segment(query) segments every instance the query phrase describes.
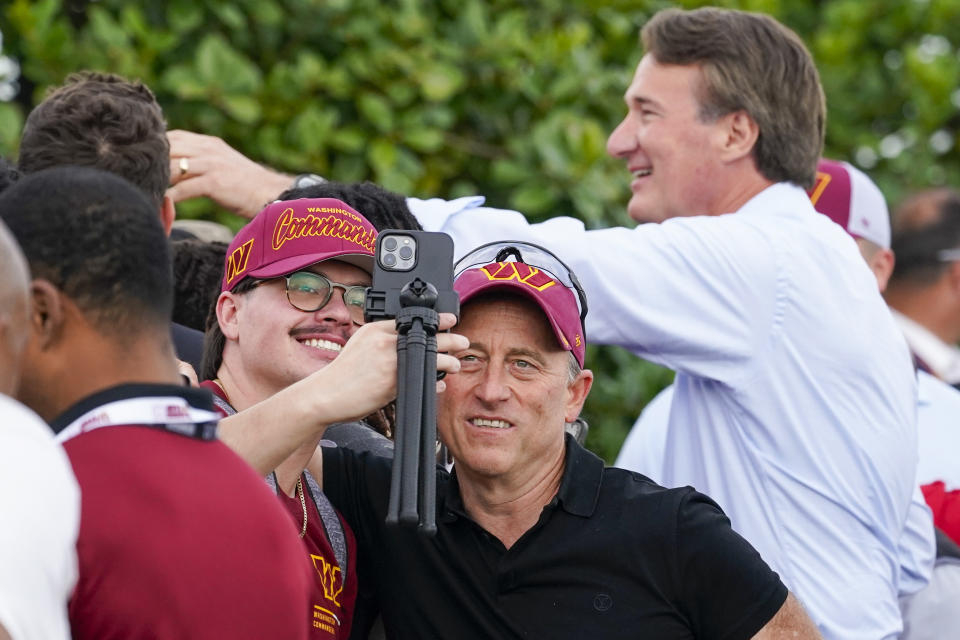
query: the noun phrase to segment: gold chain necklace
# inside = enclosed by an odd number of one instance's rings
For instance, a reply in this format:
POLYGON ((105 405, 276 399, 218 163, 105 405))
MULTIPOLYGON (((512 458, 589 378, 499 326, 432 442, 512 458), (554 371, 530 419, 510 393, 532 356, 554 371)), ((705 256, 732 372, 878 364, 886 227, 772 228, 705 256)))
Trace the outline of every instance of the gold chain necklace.
POLYGON ((300 539, 304 538, 307 528, 307 511, 302 483, 302 474, 298 478, 296 486, 303 512, 303 522, 301 531, 299 534, 300 539))

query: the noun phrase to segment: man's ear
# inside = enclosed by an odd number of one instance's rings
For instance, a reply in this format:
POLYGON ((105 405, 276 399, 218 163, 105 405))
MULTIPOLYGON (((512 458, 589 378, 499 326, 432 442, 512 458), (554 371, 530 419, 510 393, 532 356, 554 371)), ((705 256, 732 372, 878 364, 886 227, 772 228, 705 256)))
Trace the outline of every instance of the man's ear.
POLYGON ((568 395, 565 410, 565 422, 573 422, 579 416, 585 401, 592 386, 594 377, 591 370, 585 369, 580 372, 575 380, 568 385, 568 395))
POLYGON ((216 303, 216 310, 217 320, 221 330, 227 340, 237 340, 239 336, 239 307, 242 303, 237 295, 228 291, 224 291, 219 296, 216 303))
POLYGON ((880 292, 883 293, 886 289, 888 283, 895 266, 895 256, 891 249, 878 249, 867 263, 870 267, 877 279, 880 292))
POLYGON ((168 195, 164 195, 160 211, 160 218, 166 235, 169 236, 171 232, 173 223, 176 217, 176 212, 173 199, 168 195))
POLYGON ((39 349, 44 350, 55 344, 63 332, 65 317, 65 312, 60 292, 53 284, 46 280, 38 279, 31 282, 30 289, 30 308, 29 321, 32 338, 39 349))
POLYGON ((717 123, 720 127, 718 134, 720 138, 720 159, 729 162, 739 160, 750 155, 759 137, 759 127, 756 122, 746 111, 738 110, 720 117, 717 123))

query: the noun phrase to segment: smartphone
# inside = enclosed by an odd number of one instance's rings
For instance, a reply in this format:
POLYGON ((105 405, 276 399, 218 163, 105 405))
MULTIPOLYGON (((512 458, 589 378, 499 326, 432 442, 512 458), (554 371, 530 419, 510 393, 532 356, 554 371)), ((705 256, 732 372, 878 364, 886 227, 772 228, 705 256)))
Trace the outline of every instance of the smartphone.
POLYGON ((453 259, 454 245, 451 237, 445 233, 407 230, 388 229, 379 233, 375 253, 375 264, 372 276, 372 285, 367 291, 365 307, 365 318, 368 322, 396 317, 402 307, 400 296, 404 287, 418 278, 436 288, 437 292, 436 311, 452 313, 459 316, 459 297, 453 288, 453 259))

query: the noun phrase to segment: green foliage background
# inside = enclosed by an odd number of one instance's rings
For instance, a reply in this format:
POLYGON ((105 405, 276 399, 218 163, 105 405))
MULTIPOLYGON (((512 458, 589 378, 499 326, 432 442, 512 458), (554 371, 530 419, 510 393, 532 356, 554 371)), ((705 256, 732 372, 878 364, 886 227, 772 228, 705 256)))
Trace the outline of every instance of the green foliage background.
MULTIPOLYGON (((623 115, 622 93, 640 56, 636 33, 654 11, 673 4, 692 8, 705 2, 506 0, 172 0, 165 2, 110 0, 10 0, 0 10, 1 53, 21 63, 20 92, 12 102, 0 102, 0 154, 14 158, 24 116, 48 86, 61 83, 67 73, 88 67, 141 79, 154 89, 171 126, 220 136, 252 158, 289 172, 313 171, 338 180, 371 179, 406 195, 451 197, 481 192, 491 205, 517 208, 535 220, 558 214, 577 215, 590 226, 629 224, 624 211, 630 178, 621 164, 605 157, 605 137, 623 115)), ((809 45, 820 68, 830 107, 826 155, 853 161, 869 171, 893 203, 910 189, 955 182, 960 156, 957 149, 958 55, 960 0, 758 0, 715 4, 770 13, 797 31, 809 45)), ((611 461, 638 411, 673 375, 615 348, 589 348, 588 364, 599 376, 585 413, 592 426, 589 446, 611 461)), ((178 216, 218 219, 236 228, 243 223, 206 201, 181 204, 178 216)))

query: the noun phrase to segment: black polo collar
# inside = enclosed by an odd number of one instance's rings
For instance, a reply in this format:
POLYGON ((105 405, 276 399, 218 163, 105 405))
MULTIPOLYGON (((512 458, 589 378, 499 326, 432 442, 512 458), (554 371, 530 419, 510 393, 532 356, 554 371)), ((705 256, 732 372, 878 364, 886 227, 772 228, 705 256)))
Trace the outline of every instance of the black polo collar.
MULTIPOLYGON (((601 459, 578 444, 570 434, 565 435, 565 450, 564 471, 560 486, 553 501, 570 514, 582 517, 590 517, 595 510, 599 495, 603 473, 604 463, 601 459)), ((440 519, 444 522, 451 522, 458 517, 469 518, 462 501, 455 466, 454 471, 449 477, 449 487, 442 498, 440 506, 440 519)))
POLYGON ((50 422, 50 426, 56 435, 77 419, 89 411, 110 402, 139 397, 155 397, 174 396, 184 398, 192 407, 213 412, 213 402, 211 392, 205 389, 175 385, 135 383, 117 385, 90 395, 77 402, 50 422))
POLYGON ((570 514, 589 518, 594 512, 599 497, 603 475, 604 463, 600 458, 577 443, 570 434, 566 434, 566 451, 565 470, 557 496, 562 507, 570 514))

